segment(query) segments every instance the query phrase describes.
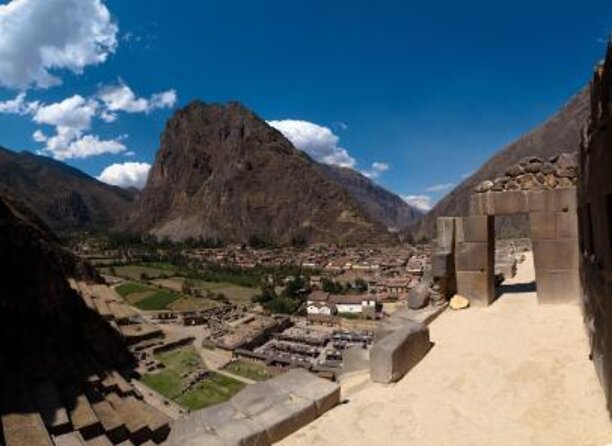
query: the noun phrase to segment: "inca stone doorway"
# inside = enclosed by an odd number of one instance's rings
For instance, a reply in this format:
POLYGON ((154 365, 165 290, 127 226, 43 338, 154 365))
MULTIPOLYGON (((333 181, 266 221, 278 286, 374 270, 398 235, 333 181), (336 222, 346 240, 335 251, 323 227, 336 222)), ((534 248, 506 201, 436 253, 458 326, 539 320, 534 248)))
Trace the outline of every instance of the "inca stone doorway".
MULTIPOLYGON (((454 264, 454 268, 447 268, 447 272, 452 272, 456 281, 456 292, 469 299, 472 305, 489 305, 496 299, 495 282, 495 237, 494 216, 525 214, 529 216, 530 236, 532 240, 538 303, 549 304, 577 301, 580 295, 579 280, 579 259, 576 188, 570 187, 544 190, 523 190, 475 193, 471 198, 470 217, 459 217, 451 219, 441 219, 438 225, 439 230, 438 239, 449 245, 448 239, 452 239, 453 252, 447 255, 454 264), (439 233, 444 227, 444 234, 439 233)), ((436 268, 434 257, 434 276, 436 268)))

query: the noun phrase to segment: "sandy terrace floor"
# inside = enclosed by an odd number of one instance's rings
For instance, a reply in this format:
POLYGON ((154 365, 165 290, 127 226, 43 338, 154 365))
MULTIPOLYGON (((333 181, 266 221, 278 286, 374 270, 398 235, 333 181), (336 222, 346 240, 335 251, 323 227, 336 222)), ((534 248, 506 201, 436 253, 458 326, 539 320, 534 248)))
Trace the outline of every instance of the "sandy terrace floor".
MULTIPOLYGON (((562 445, 575 446, 612 444, 612 425, 605 409, 605 402, 592 364, 588 358, 588 345, 578 305, 538 306, 534 292, 507 292, 489 308, 472 308, 460 312, 447 311, 430 325, 432 341, 436 344, 421 363, 399 382, 393 385, 368 384, 365 388, 350 396, 350 400, 286 439, 281 444, 286 446, 303 445, 368 445, 417 445, 421 446, 460 445, 562 445)), ((519 274, 508 285, 533 282, 534 276, 532 260, 530 256, 519 268, 519 274)), ((516 291, 520 286, 506 289, 516 291)))

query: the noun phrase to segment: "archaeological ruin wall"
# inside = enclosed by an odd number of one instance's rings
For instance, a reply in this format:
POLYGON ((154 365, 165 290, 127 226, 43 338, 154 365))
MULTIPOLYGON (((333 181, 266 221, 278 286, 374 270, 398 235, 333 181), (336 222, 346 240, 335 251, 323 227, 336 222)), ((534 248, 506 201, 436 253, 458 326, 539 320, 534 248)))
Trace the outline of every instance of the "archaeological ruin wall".
POLYGON ((591 119, 585 131, 579 157, 581 174, 578 189, 580 248, 580 264, 584 311, 591 345, 591 356, 607 399, 608 409, 612 414, 612 307, 611 303, 612 289, 612 123, 611 115, 612 107, 612 44, 609 44, 605 62, 597 66, 591 85, 591 119))

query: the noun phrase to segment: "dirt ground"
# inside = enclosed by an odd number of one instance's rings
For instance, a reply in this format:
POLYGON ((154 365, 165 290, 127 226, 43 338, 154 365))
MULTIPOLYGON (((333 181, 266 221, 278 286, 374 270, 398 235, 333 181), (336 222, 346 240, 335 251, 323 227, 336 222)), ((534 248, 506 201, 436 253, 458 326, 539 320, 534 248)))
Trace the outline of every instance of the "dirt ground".
POLYGON ((436 344, 422 362, 398 383, 386 386, 370 383, 348 396, 349 400, 282 442, 284 446, 345 445, 416 445, 420 446, 463 445, 560 445, 575 446, 612 444, 612 424, 605 409, 605 402, 592 363, 588 360, 589 350, 579 305, 537 306, 535 294, 527 284, 534 281, 533 263, 529 255, 527 261, 520 265, 517 277, 507 283, 510 287, 492 306, 455 312, 448 310, 430 325, 432 341, 436 344))

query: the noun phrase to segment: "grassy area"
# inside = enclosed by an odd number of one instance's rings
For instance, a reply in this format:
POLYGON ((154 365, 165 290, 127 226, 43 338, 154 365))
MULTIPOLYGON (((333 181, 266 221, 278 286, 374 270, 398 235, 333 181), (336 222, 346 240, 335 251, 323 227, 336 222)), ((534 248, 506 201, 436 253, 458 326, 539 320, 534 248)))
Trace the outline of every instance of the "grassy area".
POLYGON ((234 395, 244 388, 246 384, 225 376, 215 373, 211 377, 199 383, 190 391, 175 400, 177 403, 191 410, 196 410, 222 403, 228 400, 234 395))
MULTIPOLYGON (((227 282, 212 282, 193 279, 189 281, 205 296, 208 291, 216 295, 221 293, 227 297, 232 303, 239 304, 251 303, 251 298, 257 295, 261 291, 257 288, 253 288, 237 285, 227 282)), ((154 280, 154 283, 177 291, 182 289, 182 286, 186 279, 183 277, 172 277, 170 278, 158 279, 154 280)))
POLYGON ((195 410, 221 403, 227 400, 244 387, 243 383, 215 373, 208 379, 201 382, 192 389, 179 397, 176 396, 188 385, 182 377, 187 374, 203 366, 201 359, 193 347, 186 347, 155 355, 156 359, 163 363, 166 368, 159 372, 142 376, 142 382, 161 394, 188 409, 195 410))
POLYGON ((243 361, 237 360, 239 361, 234 361, 227 365, 224 370, 230 373, 255 381, 263 381, 268 379, 272 377, 264 367, 259 365, 243 361))
POLYGON ((166 307, 171 310, 180 311, 184 311, 205 310, 219 306, 219 303, 209 299, 201 298, 181 298, 173 302, 166 307))
POLYGON ((119 285, 115 288, 118 294, 125 298, 132 294, 145 292, 153 290, 152 288, 138 283, 130 282, 119 285))
POLYGON ((162 363, 166 367, 161 371, 156 373, 144 375, 141 380, 147 385, 163 395, 171 399, 180 392, 184 385, 181 376, 197 369, 203 365, 200 357, 193 347, 184 347, 155 355, 155 358, 162 363))
POLYGON ((167 290, 156 290, 134 303, 135 306, 140 309, 146 311, 158 311, 167 309, 169 305, 183 297, 181 294, 167 290))
POLYGON ((102 272, 105 274, 113 274, 117 276, 131 280, 140 280, 144 277, 152 279, 163 277, 170 275, 175 275, 177 271, 176 267, 172 269, 164 267, 165 268, 160 268, 158 263, 158 267, 146 265, 139 265, 135 264, 131 265, 117 266, 109 268, 102 268, 102 272))

